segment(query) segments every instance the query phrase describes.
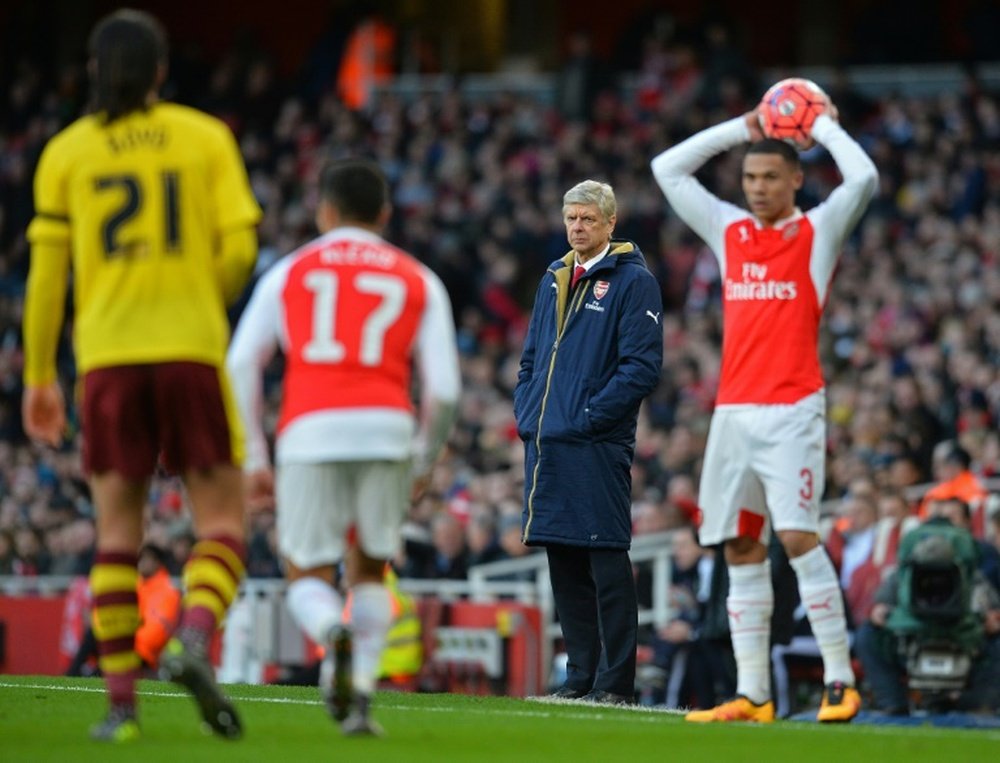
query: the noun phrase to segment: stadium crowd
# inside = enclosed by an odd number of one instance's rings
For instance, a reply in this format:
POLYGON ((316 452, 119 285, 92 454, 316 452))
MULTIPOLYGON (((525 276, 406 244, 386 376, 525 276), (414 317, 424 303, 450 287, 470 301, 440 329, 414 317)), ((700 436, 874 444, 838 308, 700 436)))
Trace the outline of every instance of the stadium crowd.
MULTIPOLYGON (((661 286, 664 305, 664 375, 642 410, 632 484, 636 534, 691 524, 697 513, 697 482, 718 371, 721 322, 718 270, 713 256, 667 207, 648 167, 651 156, 699 129, 752 108, 764 87, 724 36, 708 35, 704 44, 681 43, 655 27, 644 43, 631 88, 595 76, 574 103, 562 88, 554 102, 514 91, 466 99, 457 88, 405 97, 386 91, 359 112, 348 109, 310 74, 284 80, 263 52, 239 49, 214 64, 177 54, 166 95, 225 119, 238 136, 254 190, 264 211, 258 272, 313 236, 316 175, 327 157, 374 156, 390 177, 395 211, 387 238, 425 261, 446 283, 456 315, 464 385, 459 421, 427 496, 413 507, 398 565, 402 576, 462 578, 471 564, 530 553, 519 543, 523 454, 515 429, 510 400, 537 276, 567 248, 559 210, 562 191, 588 176, 612 183, 620 205, 616 234, 639 242, 661 286)), ((820 350, 828 384, 829 421, 827 499, 841 499, 859 490, 892 496, 934 479, 931 456, 937 442, 955 437, 972 457, 971 470, 981 478, 1000 476, 1000 97, 969 77, 962 89, 922 98, 891 95, 872 101, 852 90, 843 76, 826 85, 844 124, 877 162, 881 184, 870 209, 845 247, 829 298, 820 350)), ((21 429, 21 314, 28 255, 24 232, 32 213, 31 178, 44 141, 81 112, 87 96, 84 67, 70 65, 53 77, 28 60, 7 71, 0 114, 0 575, 72 574, 87 570, 94 540, 92 510, 81 470, 75 430, 58 453, 28 444, 21 429)), ((147 539, 171 550, 171 571, 178 572, 193 542, 184 499, 178 483, 166 476, 155 483, 149 508, 147 539)), ((251 515, 250 575, 279 576, 272 514, 251 515)), ((821 149, 805 153, 806 179, 799 205, 812 207, 838 182, 833 163, 821 149)), ((736 157, 724 157, 708 166, 701 179, 719 196, 741 203, 736 157)), ((61 375, 68 386, 74 378, 69 352, 62 352, 61 375)), ((275 411, 281 389, 270 385, 275 411)), ((568 62, 560 81, 577 72, 568 62)))

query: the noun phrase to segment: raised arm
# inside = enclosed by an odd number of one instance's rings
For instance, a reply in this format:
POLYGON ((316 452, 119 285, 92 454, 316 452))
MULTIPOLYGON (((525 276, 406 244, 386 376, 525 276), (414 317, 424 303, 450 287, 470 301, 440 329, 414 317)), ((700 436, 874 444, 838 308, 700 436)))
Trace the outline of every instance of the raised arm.
POLYGON ((816 242, 810 268, 821 302, 825 299, 825 294, 844 240, 857 223, 875 192, 878 180, 878 173, 873 162, 864 151, 835 120, 824 114, 818 117, 812 129, 812 137, 830 152, 843 178, 843 182, 835 189, 826 200, 808 213, 816 233, 816 242))
POLYGON ((743 210, 719 199, 708 191, 693 175, 711 158, 752 139, 746 116, 733 119, 699 132, 655 157, 651 163, 653 174, 674 211, 711 247, 718 257, 722 250, 722 239, 725 227, 732 218, 747 214, 743 210))

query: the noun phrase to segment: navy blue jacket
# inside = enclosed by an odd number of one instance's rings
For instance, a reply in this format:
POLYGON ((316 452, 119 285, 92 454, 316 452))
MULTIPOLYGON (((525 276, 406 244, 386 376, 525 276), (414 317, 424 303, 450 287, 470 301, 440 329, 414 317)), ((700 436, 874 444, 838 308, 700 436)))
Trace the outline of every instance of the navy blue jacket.
POLYGON ((610 252, 570 289, 574 257, 572 252, 550 265, 539 286, 521 360, 518 381, 514 391, 514 410, 520 436, 525 443, 525 504, 522 517, 523 541, 529 545, 557 544, 586 547, 628 549, 631 541, 631 469, 640 401, 657 387, 662 363, 661 293, 638 248, 630 241, 612 240, 610 252))

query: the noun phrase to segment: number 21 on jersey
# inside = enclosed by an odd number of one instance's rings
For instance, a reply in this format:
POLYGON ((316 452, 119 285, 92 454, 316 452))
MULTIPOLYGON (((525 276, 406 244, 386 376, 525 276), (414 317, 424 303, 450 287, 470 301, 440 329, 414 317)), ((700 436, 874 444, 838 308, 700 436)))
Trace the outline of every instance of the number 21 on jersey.
POLYGON ((348 358, 348 347, 357 347, 357 356, 361 365, 373 367, 382 364, 386 334, 402 314, 406 300, 406 282, 401 278, 392 274, 361 271, 343 275, 330 269, 314 269, 304 274, 302 282, 304 287, 314 295, 310 339, 303 347, 303 357, 307 362, 337 364, 348 358), (351 298, 352 294, 373 296, 377 298, 374 308, 361 316, 359 321, 344 325, 337 325, 338 301, 345 298, 351 298))
POLYGON ((101 226, 100 238, 104 256, 109 259, 137 254, 149 244, 145 239, 152 235, 162 239, 163 250, 169 254, 179 254, 181 248, 179 210, 179 173, 175 171, 163 171, 160 176, 160 192, 162 196, 163 216, 162 231, 153 231, 151 222, 134 237, 130 238, 122 234, 126 225, 139 215, 154 189, 144 186, 142 181, 136 174, 126 174, 102 176, 94 179, 94 191, 98 194, 117 194, 115 205, 107 215, 101 226))

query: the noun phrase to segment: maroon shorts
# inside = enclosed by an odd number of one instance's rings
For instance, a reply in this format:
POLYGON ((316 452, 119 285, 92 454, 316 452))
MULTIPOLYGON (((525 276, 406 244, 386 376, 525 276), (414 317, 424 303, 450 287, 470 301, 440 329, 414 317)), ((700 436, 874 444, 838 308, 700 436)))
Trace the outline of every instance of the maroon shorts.
POLYGON ((236 463, 234 439, 239 433, 238 425, 231 421, 219 368, 194 362, 165 362, 148 364, 115 366, 96 369, 84 374, 82 394, 83 465, 87 475, 113 471, 138 482, 154 474, 159 457, 168 471, 181 474, 189 470, 236 463))

